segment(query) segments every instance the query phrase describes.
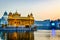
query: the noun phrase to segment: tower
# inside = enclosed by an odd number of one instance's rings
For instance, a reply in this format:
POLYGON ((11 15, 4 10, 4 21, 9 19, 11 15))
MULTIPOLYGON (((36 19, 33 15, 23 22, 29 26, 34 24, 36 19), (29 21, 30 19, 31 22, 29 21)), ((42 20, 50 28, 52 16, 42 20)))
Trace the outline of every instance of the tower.
POLYGON ((7 20, 8 16, 7 12, 5 11, 3 15, 4 19, 7 20))
POLYGON ((8 18, 12 18, 12 12, 9 12, 8 17, 8 18))
POLYGON ((30 17, 33 17, 33 14, 31 12, 30 17))

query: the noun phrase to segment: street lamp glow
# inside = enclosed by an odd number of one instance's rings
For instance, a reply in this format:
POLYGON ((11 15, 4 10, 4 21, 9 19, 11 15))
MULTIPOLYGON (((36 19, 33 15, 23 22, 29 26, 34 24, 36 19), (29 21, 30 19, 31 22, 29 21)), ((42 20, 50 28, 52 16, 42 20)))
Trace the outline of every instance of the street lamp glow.
POLYGON ((52 26, 55 26, 55 23, 52 23, 52 26))

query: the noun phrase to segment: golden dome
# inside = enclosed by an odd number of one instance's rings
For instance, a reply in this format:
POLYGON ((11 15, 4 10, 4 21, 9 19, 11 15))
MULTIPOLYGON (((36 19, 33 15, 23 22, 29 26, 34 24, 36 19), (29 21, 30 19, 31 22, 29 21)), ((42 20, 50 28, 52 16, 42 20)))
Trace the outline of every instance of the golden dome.
POLYGON ((9 15, 12 15, 12 12, 9 12, 9 15))
POLYGON ((29 17, 30 17, 29 13, 28 16, 29 17))

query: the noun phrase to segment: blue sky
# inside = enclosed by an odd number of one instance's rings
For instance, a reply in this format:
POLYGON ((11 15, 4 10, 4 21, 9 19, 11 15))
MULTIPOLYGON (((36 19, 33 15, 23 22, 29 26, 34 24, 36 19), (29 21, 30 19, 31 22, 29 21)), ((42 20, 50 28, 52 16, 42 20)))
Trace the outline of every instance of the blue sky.
POLYGON ((18 13, 19 13, 23 16, 26 16, 32 12, 34 16, 35 20, 40 20, 51 19, 52 20, 60 18, 60 0, 0 0, 0 18, 3 14, 5 10, 6 11, 9 13, 10 11, 14 13, 17 9, 18 13))

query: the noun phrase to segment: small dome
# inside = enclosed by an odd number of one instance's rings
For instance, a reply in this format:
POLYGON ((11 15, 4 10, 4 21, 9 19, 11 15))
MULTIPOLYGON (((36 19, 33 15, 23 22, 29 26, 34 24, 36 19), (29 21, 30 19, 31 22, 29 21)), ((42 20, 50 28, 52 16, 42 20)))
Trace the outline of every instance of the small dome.
POLYGON ((31 12, 30 17, 33 17, 33 14, 31 12))
POLYGON ((12 12, 9 12, 9 15, 12 15, 12 12))
POLYGON ((32 12, 31 15, 33 15, 32 12))
POLYGON ((28 18, 30 16, 28 13, 28 18))
POLYGON ((12 15, 16 15, 20 16, 22 15, 17 12, 17 11, 12 15))
POLYGON ((9 12, 9 14, 12 14, 12 12, 9 12))
POLYGON ((3 16, 7 16, 8 15, 6 11, 5 11, 3 16))
POLYGON ((17 10, 15 13, 16 14, 18 14, 17 10))

